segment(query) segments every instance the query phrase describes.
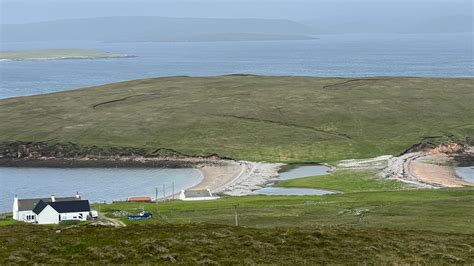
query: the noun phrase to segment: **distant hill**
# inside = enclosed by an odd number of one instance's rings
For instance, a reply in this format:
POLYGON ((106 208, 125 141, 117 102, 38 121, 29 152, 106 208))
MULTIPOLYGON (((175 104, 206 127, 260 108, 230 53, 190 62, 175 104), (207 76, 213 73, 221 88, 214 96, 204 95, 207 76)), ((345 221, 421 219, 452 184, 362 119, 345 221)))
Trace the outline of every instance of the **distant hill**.
POLYGON ((282 40, 309 39, 314 32, 311 27, 288 20, 274 19, 225 19, 191 18, 143 17, 101 17, 103 18, 72 19, 22 24, 2 24, 2 38, 3 42, 78 40, 88 40, 112 42, 155 42, 192 41, 265 40, 282 40))
POLYGON ((472 15, 460 15, 456 16, 443 16, 420 19, 416 17, 395 18, 393 17, 382 18, 374 17, 360 18, 352 21, 348 21, 337 23, 318 20, 312 20, 305 21, 305 24, 321 27, 319 33, 323 34, 370 33, 450 33, 473 32, 473 19, 472 15))

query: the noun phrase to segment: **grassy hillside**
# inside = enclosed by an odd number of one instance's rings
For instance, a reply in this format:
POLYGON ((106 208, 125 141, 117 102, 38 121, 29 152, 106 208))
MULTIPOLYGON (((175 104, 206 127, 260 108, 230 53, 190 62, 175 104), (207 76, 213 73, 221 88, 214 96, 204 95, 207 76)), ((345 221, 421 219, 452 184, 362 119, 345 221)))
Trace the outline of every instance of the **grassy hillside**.
POLYGON ((144 149, 149 154, 168 149, 191 155, 214 153, 238 159, 292 162, 327 162, 350 158, 370 157, 383 154, 396 154, 425 139, 448 137, 461 140, 474 137, 474 79, 464 78, 375 78, 361 79, 293 77, 231 76, 197 78, 183 77, 158 78, 118 83, 80 90, 37 96, 0 100, 0 143, 23 141, 55 143, 66 143, 71 142, 80 146, 96 146, 104 151, 114 148, 124 149, 128 147, 144 149))

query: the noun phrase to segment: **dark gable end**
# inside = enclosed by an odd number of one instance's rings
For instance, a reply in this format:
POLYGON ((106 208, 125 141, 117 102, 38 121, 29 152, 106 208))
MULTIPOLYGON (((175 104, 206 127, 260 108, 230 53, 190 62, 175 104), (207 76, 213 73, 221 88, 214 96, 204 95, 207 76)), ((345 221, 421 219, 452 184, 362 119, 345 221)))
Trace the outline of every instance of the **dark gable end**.
POLYGON ((80 212, 86 212, 90 211, 90 205, 88 200, 75 200, 73 201, 49 202, 48 204, 59 213, 80 212))
POLYGON ((43 210, 48 204, 42 200, 40 200, 36 205, 34 209, 32 210, 34 213, 38 215, 43 210))

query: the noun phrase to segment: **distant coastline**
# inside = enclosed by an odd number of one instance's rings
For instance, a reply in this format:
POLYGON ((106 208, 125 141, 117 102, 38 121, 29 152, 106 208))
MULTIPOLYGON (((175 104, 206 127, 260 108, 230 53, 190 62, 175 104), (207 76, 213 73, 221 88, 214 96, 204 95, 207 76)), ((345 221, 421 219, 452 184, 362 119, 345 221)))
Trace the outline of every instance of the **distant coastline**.
POLYGON ((75 49, 48 49, 44 50, 39 50, 17 51, 8 51, 0 52, 0 61, 4 62, 7 61, 29 61, 64 60, 92 59, 102 59, 123 58, 136 57, 136 56, 124 54, 118 54, 107 52, 91 50, 75 49))

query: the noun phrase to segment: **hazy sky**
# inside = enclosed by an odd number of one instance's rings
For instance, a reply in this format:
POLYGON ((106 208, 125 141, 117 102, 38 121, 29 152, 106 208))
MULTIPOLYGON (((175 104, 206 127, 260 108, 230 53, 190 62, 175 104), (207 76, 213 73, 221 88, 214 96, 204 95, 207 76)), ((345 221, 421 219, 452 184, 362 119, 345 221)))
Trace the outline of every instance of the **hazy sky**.
POLYGON ((23 23, 70 18, 81 18, 107 16, 139 16, 200 17, 227 18, 282 18, 305 22, 322 23, 328 21, 332 23, 344 23, 369 19, 374 20, 402 20, 406 17, 423 19, 449 16, 472 15, 472 0, 466 0, 368 0, 268 0, 117 0, 0 0, 1 18, 1 23, 23 23))

